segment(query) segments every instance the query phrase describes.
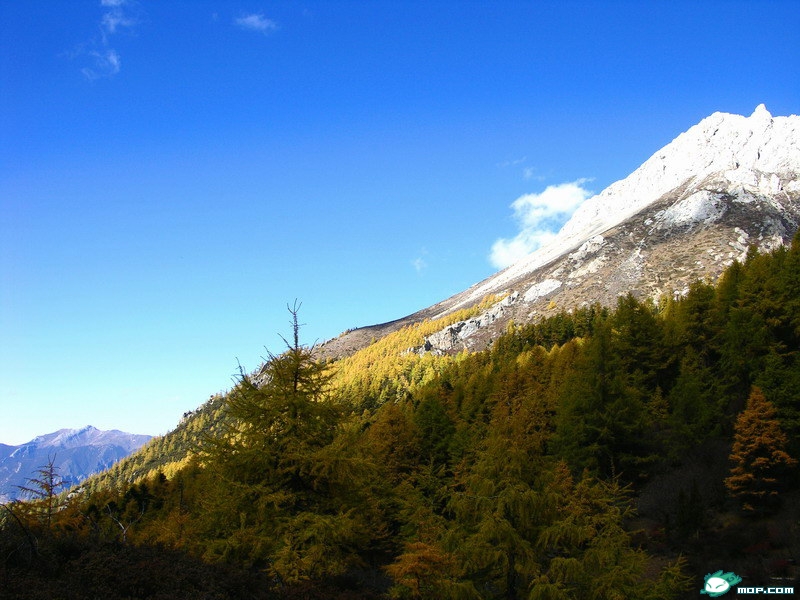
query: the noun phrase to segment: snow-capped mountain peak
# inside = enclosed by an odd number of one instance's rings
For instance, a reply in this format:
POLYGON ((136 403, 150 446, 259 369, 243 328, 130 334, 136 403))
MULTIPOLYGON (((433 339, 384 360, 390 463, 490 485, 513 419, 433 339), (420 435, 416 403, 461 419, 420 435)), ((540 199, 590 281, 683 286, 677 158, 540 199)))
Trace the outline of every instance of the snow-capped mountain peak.
POLYGON ((716 112, 680 135, 652 156, 630 175, 585 201, 551 241, 480 285, 462 304, 466 304, 488 293, 497 291, 516 279, 541 267, 575 249, 587 240, 623 222, 678 188, 690 189, 715 174, 727 181, 728 187, 751 193, 777 193, 785 190, 800 191, 797 175, 800 171, 800 117, 772 117, 764 104, 759 104, 750 117, 720 112, 716 112))
POLYGON ((422 319, 435 319, 463 307, 473 306, 490 294, 505 294, 505 298, 483 314, 465 323, 456 324, 431 337, 421 351, 451 352, 466 348, 481 349, 499 333, 509 319, 520 324, 591 303, 612 304, 625 293, 656 300, 666 295, 685 293, 691 283, 699 279, 714 280, 734 260, 743 258, 751 244, 765 251, 790 242, 800 223, 800 116, 773 116, 762 103, 748 116, 717 112, 700 121, 651 156, 630 175, 583 202, 557 234, 549 242, 502 271, 441 302, 400 320, 348 332, 325 345, 324 352, 331 357, 354 351, 375 338, 422 319))

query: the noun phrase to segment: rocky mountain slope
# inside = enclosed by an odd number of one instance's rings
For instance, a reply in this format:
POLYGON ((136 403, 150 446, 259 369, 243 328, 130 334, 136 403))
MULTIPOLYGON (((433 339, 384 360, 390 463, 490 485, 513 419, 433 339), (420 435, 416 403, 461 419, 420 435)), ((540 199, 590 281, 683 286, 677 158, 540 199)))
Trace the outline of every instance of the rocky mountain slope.
POLYGON ((47 463, 52 458, 60 476, 71 485, 85 480, 91 474, 102 471, 139 448, 152 438, 151 436, 126 433, 116 430, 102 431, 90 426, 80 429, 64 429, 37 437, 27 443, 17 446, 0 444, 0 502, 7 502, 22 496, 17 486, 25 485, 27 480, 37 476, 36 471, 47 463))
POLYGON ((509 322, 523 323, 594 302, 612 306, 618 297, 629 292, 642 299, 684 294, 692 280, 715 280, 732 261, 743 259, 751 246, 766 251, 790 242, 800 222, 800 116, 773 117, 762 104, 749 117, 715 112, 659 150, 631 175, 584 202, 552 241, 508 268, 434 306, 389 323, 349 331, 323 345, 321 353, 333 358, 341 357, 398 328, 425 319, 435 319, 461 308, 475 305, 488 294, 506 294, 504 299, 479 316, 450 326, 429 337, 417 351, 442 353, 485 348, 509 322))

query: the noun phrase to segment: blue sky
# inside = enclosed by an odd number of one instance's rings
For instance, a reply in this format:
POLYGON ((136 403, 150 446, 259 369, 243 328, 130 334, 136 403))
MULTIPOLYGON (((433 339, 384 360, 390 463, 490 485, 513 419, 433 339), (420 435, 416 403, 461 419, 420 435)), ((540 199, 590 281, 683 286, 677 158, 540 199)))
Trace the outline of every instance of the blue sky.
POLYGON ((538 237, 557 228, 584 197, 629 174, 659 148, 715 110, 749 115, 760 102, 775 115, 800 113, 800 3, 772 1, 644 2, 270 2, 259 0, 74 0, 63 2, 17 0, 0 4, 0 440, 16 444, 63 427, 93 426, 162 435, 212 394, 229 387, 238 361, 250 369, 290 331, 286 304, 300 299, 305 342, 331 338, 347 328, 391 320, 437 302, 488 276, 538 237))

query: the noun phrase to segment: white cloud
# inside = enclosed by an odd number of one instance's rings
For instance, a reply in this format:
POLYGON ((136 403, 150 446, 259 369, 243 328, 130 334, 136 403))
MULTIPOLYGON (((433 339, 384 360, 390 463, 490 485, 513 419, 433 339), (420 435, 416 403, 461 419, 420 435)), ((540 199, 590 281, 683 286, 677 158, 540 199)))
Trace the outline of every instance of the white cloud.
POLYGON ((502 162, 497 164, 497 167, 502 169, 513 168, 521 168, 522 178, 526 180, 544 181, 546 177, 539 173, 537 168, 533 166, 523 166, 527 161, 527 157, 523 155, 523 157, 502 162))
POLYGON ((514 216, 520 227, 519 233, 512 239, 500 238, 493 244, 490 255, 490 261, 496 268, 505 268, 535 250, 555 237, 556 233, 582 202, 591 196, 592 192, 582 187, 589 180, 581 179, 574 182, 548 186, 543 192, 523 195, 510 204, 514 211, 514 216))
POLYGON ((123 28, 131 29, 139 23, 138 19, 135 15, 137 12, 137 5, 129 0, 101 0, 101 6, 106 9, 101 18, 100 27, 103 37, 103 43, 107 44, 108 40, 108 36, 113 35, 123 28))
POLYGON ((496 164, 500 168, 506 168, 519 165, 523 163, 527 160, 527 157, 523 157, 516 159, 509 160, 496 164))
POLYGON ((121 61, 117 52, 113 49, 108 49, 101 52, 95 51, 88 52, 94 59, 94 63, 93 67, 89 67, 82 69, 83 74, 90 80, 95 80, 104 77, 110 77, 117 74, 121 68, 121 61))
POLYGON ((111 77, 120 72, 121 66, 120 54, 111 46, 110 38, 124 29, 130 30, 140 22, 137 17, 138 9, 138 3, 133 0, 100 0, 99 4, 104 9, 99 24, 100 34, 99 39, 90 40, 76 55, 90 56, 93 64, 80 70, 89 81, 107 77, 111 77))
POLYGON ((545 179, 544 175, 537 174, 537 171, 535 167, 525 167, 523 170, 523 179, 527 180, 531 180, 544 181, 545 179))
POLYGON ((104 35, 111 35, 117 32, 118 28, 125 27, 130 28, 137 24, 137 20, 123 12, 122 8, 114 7, 113 9, 103 14, 101 21, 101 29, 104 35))
POLYGON ((417 273, 420 274, 427 268, 428 264, 424 257, 429 254, 428 253, 427 249, 423 247, 420 251, 418 257, 414 259, 411 263, 417 273))
POLYGON ((243 29, 260 32, 266 34, 276 30, 278 26, 276 22, 266 17, 262 13, 245 15, 234 20, 234 23, 238 26, 243 29))

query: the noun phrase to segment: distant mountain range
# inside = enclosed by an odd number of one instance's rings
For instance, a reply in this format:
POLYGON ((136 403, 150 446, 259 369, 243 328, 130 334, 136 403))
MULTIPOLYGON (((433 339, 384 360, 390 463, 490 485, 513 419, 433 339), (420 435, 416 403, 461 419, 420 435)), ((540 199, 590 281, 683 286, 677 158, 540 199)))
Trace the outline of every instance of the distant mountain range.
POLYGON ((52 458, 60 476, 70 485, 80 483, 90 475, 106 469, 142 446, 150 440, 152 436, 127 433, 117 430, 103 431, 91 426, 80 429, 64 429, 37 437, 26 443, 16 446, 0 444, 0 502, 5 502, 26 497, 17 486, 24 486, 28 480, 37 476, 36 472, 52 458))

